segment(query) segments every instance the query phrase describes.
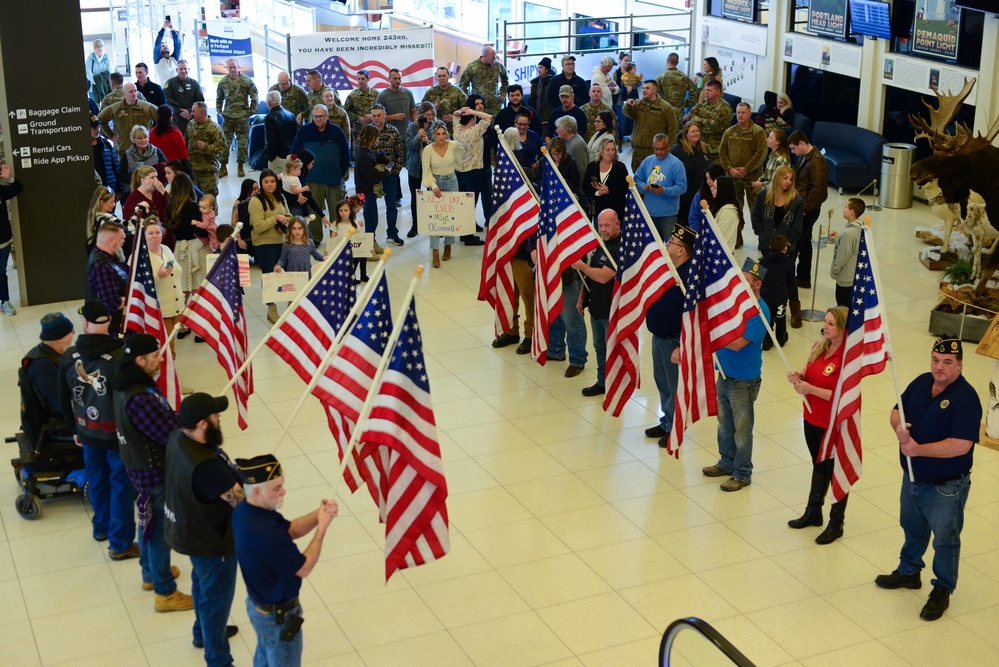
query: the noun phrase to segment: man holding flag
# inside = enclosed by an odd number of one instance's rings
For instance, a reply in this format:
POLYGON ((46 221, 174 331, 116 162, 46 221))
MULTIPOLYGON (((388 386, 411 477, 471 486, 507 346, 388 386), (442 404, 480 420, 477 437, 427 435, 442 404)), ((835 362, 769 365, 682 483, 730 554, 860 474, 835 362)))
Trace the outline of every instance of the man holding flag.
POLYGON ((901 551, 898 568, 890 574, 876 577, 875 582, 879 587, 889 589, 921 589, 920 571, 924 568, 923 556, 933 533, 933 588, 920 614, 921 619, 932 621, 940 618, 949 605, 949 599, 956 587, 960 557, 960 537, 969 490, 974 446, 978 439, 983 409, 977 393, 963 375, 963 351, 960 338, 936 340, 931 353, 931 370, 914 379, 902 394, 900 403, 909 422, 902 424, 898 404, 892 412, 890 420, 899 442, 900 462, 904 472, 900 497, 900 522, 905 538, 901 551))
MULTIPOLYGON (((730 476, 721 486, 722 491, 735 492, 751 484, 754 413, 754 404, 761 386, 762 355, 762 342, 767 333, 762 320, 754 316, 746 323, 744 331, 740 336, 717 351, 717 359, 724 376, 718 378, 716 385, 718 418, 717 438, 720 457, 718 464, 703 468, 702 473, 708 477, 730 476)), ((769 319, 769 310, 759 293, 766 271, 755 259, 747 258, 742 270, 763 315, 769 319)))

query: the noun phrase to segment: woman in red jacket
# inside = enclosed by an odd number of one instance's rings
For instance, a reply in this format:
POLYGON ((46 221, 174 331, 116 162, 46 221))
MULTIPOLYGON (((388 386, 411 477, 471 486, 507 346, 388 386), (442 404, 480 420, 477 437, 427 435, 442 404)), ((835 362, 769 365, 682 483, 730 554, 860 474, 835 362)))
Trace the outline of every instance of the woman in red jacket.
POLYGON ((168 161, 185 159, 189 157, 184 135, 173 125, 173 109, 167 105, 161 105, 158 109, 158 119, 150 134, 150 141, 153 145, 162 150, 168 161))

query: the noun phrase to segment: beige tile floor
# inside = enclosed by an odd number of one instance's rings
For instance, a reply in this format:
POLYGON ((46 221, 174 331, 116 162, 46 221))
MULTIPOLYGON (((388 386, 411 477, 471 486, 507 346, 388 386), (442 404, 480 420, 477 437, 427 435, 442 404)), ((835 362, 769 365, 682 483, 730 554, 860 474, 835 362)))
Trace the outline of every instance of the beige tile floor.
MULTIPOLYGON (((810 473, 801 433, 801 407, 774 352, 765 355, 763 386, 757 407, 754 485, 739 493, 725 494, 698 469, 715 461, 714 419, 692 426, 680 460, 671 459, 641 432, 656 421, 657 399, 645 334, 642 349, 644 383, 619 420, 610 417, 578 391, 594 381, 592 358, 585 374, 567 381, 558 362, 543 368, 509 349, 492 350, 492 312, 476 298, 481 250, 456 246, 453 260, 423 276, 416 292, 450 496, 452 551, 444 560, 383 580, 383 529, 369 500, 337 490, 342 510, 327 540, 321 564, 303 585, 305 661, 311 665, 362 666, 654 665, 663 628, 680 616, 699 615, 723 632, 758 665, 974 665, 999 663, 999 454, 979 446, 967 514, 960 586, 944 619, 930 625, 917 618, 926 592, 877 590, 872 577, 895 567, 901 539, 896 507, 900 473, 887 417, 895 396, 889 373, 864 380, 865 471, 848 509, 845 538, 826 548, 812 543, 817 530, 792 531, 784 523, 802 510, 810 473)), ((88 509, 78 497, 47 501, 40 521, 24 522, 12 507, 18 487, 10 478, 0 489, 0 641, 9 665, 199 665, 203 658, 190 644, 191 614, 154 614, 151 594, 141 592, 137 562, 112 562, 90 535, 88 509)), ((268 351, 256 361, 257 394, 251 399, 249 430, 239 433, 231 413, 224 418, 229 454, 242 457, 275 450, 287 475, 286 516, 304 513, 331 491, 336 459, 319 405, 310 402, 282 441, 277 438, 304 384, 268 351)), ((926 370, 932 337, 925 331, 938 277, 918 264, 914 226, 932 222, 924 204, 874 214, 876 240, 901 381, 926 370)), ((18 423, 15 366, 37 339, 38 319, 47 311, 60 308, 79 322, 75 302, 21 308, 18 316, 0 318, 0 432, 13 435, 18 423)), ((210 350, 189 338, 177 344, 182 380, 198 390, 218 391, 226 381, 210 350)), ((414 239, 397 250, 387 269, 396 310, 416 265, 429 263, 427 239, 414 239)), ((243 608, 244 588, 240 581, 231 618, 242 630, 232 643, 237 665, 249 665, 255 641, 243 608)), ((674 665, 725 665, 700 638, 687 634, 675 646, 674 665)), ((818 332, 818 323, 793 331, 785 353, 800 366, 818 332)), ((964 371, 985 399, 992 362, 968 352, 964 371)), ((250 288, 246 299, 252 343, 268 330, 258 289, 250 288)), ((239 180, 231 176, 223 185, 223 211, 232 200, 239 180)), ((190 591, 190 564, 179 556, 181 590, 190 591)), ((828 278, 817 289, 818 308, 833 301, 828 278)), ((830 190, 835 228, 845 198, 830 190)), ((832 253, 823 249, 820 273, 825 276, 832 253)), ((409 229, 409 208, 403 208, 401 228, 409 229)))

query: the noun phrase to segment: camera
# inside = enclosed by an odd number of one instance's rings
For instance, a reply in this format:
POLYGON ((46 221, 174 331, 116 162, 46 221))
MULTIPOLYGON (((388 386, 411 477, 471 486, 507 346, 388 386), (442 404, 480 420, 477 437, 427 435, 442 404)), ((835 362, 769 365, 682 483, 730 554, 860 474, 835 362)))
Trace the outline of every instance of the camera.
POLYGON ((166 15, 165 18, 165 22, 169 23, 172 22, 171 15, 166 15))
POLYGON ((419 129, 425 129, 429 123, 428 119, 424 116, 420 115, 417 119, 417 124, 419 129))

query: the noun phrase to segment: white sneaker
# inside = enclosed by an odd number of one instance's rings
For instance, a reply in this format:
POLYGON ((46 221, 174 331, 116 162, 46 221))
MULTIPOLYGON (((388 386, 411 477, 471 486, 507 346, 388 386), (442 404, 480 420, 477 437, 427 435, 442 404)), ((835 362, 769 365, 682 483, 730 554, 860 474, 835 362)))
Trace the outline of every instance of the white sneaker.
POLYGON ((0 311, 10 316, 16 315, 17 311, 9 301, 5 301, 0 304, 0 311))

